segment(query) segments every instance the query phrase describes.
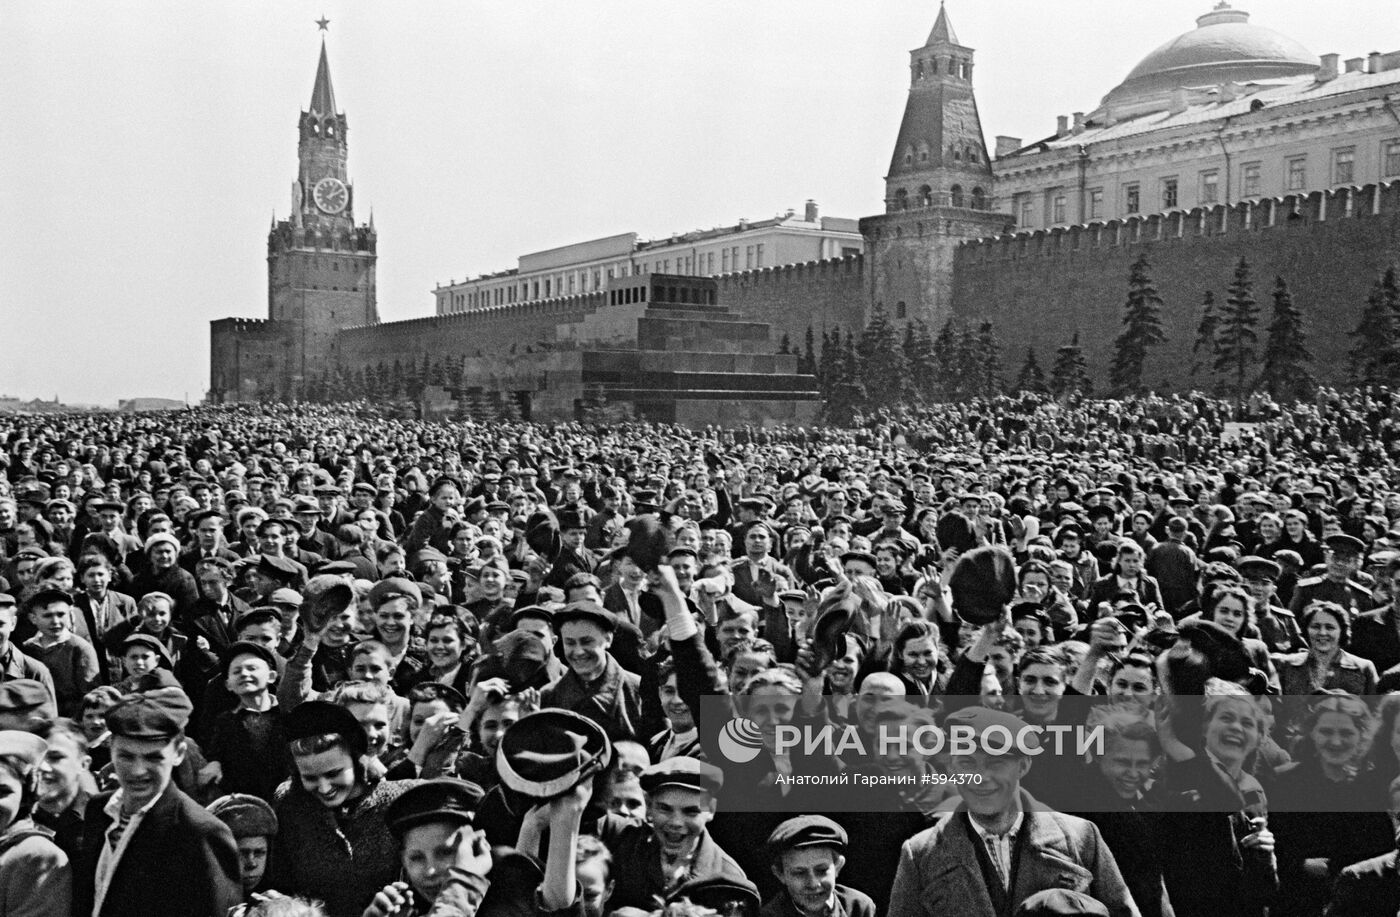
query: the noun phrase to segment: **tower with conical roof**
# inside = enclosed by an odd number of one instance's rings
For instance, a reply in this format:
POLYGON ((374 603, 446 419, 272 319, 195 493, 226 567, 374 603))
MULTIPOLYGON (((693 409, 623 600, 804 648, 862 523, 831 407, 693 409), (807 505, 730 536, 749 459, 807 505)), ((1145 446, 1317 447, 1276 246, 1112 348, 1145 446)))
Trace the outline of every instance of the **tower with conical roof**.
POLYGON ((953 248, 963 239, 984 237, 1004 231, 1012 218, 994 211, 992 172, 973 91, 974 50, 959 42, 945 7, 941 6, 925 45, 910 52, 910 89, 885 182, 885 214, 862 219, 860 226, 866 241, 866 268, 872 303, 881 305, 892 319, 923 319, 936 329, 946 320, 951 305, 953 248))
POLYGON ((347 117, 336 105, 326 45, 323 37, 310 103, 298 121, 298 169, 292 185, 291 212, 286 220, 275 220, 268 237, 269 319, 284 325, 286 350, 282 377, 278 380, 279 396, 297 397, 330 369, 337 332, 347 327, 378 322, 375 281, 377 238, 372 223, 356 225, 354 217, 354 189, 347 172, 347 117))

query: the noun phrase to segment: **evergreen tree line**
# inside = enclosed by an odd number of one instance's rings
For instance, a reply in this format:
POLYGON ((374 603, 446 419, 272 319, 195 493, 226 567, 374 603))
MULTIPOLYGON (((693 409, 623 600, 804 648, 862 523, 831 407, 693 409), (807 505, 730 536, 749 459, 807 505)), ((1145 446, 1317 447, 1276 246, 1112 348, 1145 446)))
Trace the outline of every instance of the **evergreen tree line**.
MULTIPOLYGON (((992 322, 984 319, 973 326, 950 319, 935 337, 921 319, 908 322, 901 332, 878 304, 863 331, 823 329, 818 343, 810 325, 800 352, 785 335, 778 351, 798 356, 798 371, 816 376, 831 421, 840 421, 859 411, 895 404, 969 400, 1016 392, 1048 393, 1063 398, 1092 394, 1093 385, 1077 329, 1069 342, 1057 348, 1048 376, 1032 346, 1009 387, 1003 378, 1002 347, 992 322)), ((1283 400, 1311 397, 1317 386, 1303 316, 1282 276, 1274 278, 1271 312, 1264 327, 1251 266, 1241 257, 1219 305, 1213 291, 1205 291, 1188 374, 1209 391, 1241 401, 1257 389, 1283 400)), ((1116 397, 1151 391, 1146 375, 1152 352, 1166 342, 1161 313, 1163 302, 1151 277, 1151 266, 1144 254, 1131 265, 1120 333, 1114 342, 1107 392, 1116 397)), ((1355 343, 1349 353, 1350 381, 1356 385, 1400 385, 1400 282, 1393 267, 1375 282, 1357 327, 1348 333, 1355 343)))

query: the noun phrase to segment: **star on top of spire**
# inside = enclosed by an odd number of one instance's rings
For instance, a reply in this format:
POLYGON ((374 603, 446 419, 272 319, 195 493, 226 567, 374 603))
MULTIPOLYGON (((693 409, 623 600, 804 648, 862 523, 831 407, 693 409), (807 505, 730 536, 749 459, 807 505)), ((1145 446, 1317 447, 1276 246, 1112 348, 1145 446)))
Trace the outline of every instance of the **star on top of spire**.
POLYGON ((323 13, 321 18, 315 21, 320 31, 327 31, 330 20, 326 18, 323 13))

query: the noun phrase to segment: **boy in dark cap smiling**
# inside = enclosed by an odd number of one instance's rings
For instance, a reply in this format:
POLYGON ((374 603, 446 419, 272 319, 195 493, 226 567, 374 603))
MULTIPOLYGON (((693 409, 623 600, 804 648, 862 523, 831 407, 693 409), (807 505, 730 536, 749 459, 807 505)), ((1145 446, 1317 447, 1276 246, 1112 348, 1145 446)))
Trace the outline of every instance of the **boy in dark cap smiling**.
POLYGON ((89 839, 75 872, 74 913, 104 917, 163 915, 197 917, 224 913, 242 900, 238 852, 230 829, 183 793, 171 780, 188 749, 184 732, 192 709, 188 698, 178 689, 166 688, 128 696, 106 713, 106 723, 112 735, 112 760, 119 789, 92 799, 87 809, 84 836, 89 839))
POLYGON ((845 852, 848 841, 846 830, 830 819, 819 815, 803 815, 783 821, 769 836, 767 846, 774 875, 782 885, 782 890, 763 906, 760 917, 873 917, 877 909, 870 897, 857 890, 838 884, 837 879, 845 863, 845 852))

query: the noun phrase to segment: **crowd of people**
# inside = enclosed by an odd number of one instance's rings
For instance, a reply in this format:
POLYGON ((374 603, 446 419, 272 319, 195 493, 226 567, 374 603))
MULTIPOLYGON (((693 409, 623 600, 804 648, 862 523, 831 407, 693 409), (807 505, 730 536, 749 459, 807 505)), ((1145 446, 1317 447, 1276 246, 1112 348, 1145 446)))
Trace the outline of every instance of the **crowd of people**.
POLYGON ((1310 403, 1230 405, 1201 395, 1064 403, 1033 395, 864 417, 856 428, 692 430, 653 424, 447 424, 387 418, 369 404, 224 406, 163 413, 0 416, 0 917, 505 915, 791 917, 1082 914, 1205 917, 1396 915, 1400 904, 1400 401, 1390 391, 1321 392, 1310 403), (1084 755, 1021 745, 893 752, 873 740, 888 727, 1037 736, 1062 723, 1095 728, 1104 741, 1084 755), (849 731, 856 746, 791 748, 777 742, 783 726, 849 731))

